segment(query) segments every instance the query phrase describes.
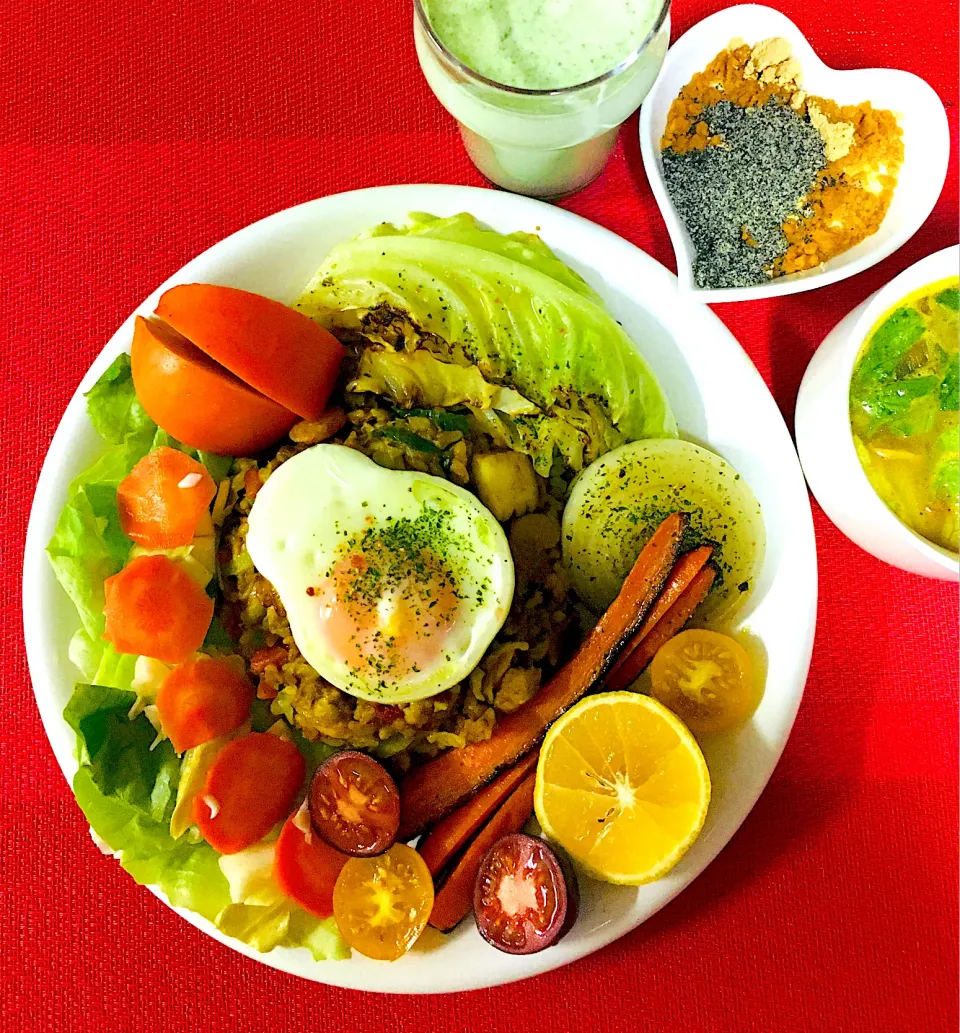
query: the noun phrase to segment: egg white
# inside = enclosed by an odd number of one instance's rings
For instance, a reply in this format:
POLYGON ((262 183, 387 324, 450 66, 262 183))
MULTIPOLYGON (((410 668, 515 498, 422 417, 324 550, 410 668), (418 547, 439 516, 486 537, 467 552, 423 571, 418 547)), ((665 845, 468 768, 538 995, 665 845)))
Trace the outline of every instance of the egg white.
POLYGON ((355 697, 390 704, 408 702, 432 696, 464 680, 475 667, 508 616, 514 589, 514 565, 505 533, 493 514, 471 493, 443 479, 423 473, 383 469, 362 453, 342 445, 319 444, 294 456, 276 469, 260 489, 251 508, 246 544, 255 567, 273 585, 283 603, 297 647, 307 662, 332 684, 355 697), (318 583, 342 556, 343 544, 370 529, 396 527, 399 521, 415 521, 424 512, 442 514, 444 558, 459 585, 460 617, 443 639, 443 647, 434 666, 395 677, 388 671, 357 670, 333 654, 325 639, 314 596, 318 583))

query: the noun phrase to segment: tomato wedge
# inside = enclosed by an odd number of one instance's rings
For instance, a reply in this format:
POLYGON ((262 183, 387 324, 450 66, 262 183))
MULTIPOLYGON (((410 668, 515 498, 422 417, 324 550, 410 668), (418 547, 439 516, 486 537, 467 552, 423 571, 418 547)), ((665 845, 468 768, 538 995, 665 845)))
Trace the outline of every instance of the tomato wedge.
POLYGON ((193 818, 204 839, 216 850, 224 854, 234 854, 259 841, 279 822, 288 816, 305 777, 305 760, 293 743, 269 733, 252 733, 227 743, 208 772, 203 791, 194 801, 193 818))
POLYGON ((255 692, 250 680, 232 663, 223 659, 204 656, 179 665, 164 679, 156 699, 161 726, 178 753, 232 732, 248 719, 255 692))
POLYGON ((214 602, 181 565, 163 554, 138 556, 118 573, 105 581, 105 637, 119 653, 142 655, 173 664, 181 663, 201 646, 213 616, 214 602))
POLYGON ((137 316, 131 348, 131 367, 137 397, 152 419, 175 438, 189 446, 223 455, 253 456, 282 437, 298 421, 296 415, 258 392, 218 364, 174 330, 157 320, 137 316))
POLYGON ((426 926, 435 899, 432 879, 426 864, 417 852, 405 844, 395 844, 385 853, 376 857, 349 859, 341 871, 334 888, 333 913, 343 938, 362 955, 378 960, 393 961, 402 956, 414 943, 426 926))
POLYGON ((319 420, 334 387, 345 350, 333 335, 302 313, 274 300, 236 288, 206 284, 180 284, 166 291, 158 301, 156 315, 211 358, 268 398, 308 420, 319 420))
POLYGON ((178 449, 162 446, 149 453, 135 465, 128 476, 121 481, 117 489, 117 504, 121 528, 126 535, 144 547, 154 549, 170 549, 190 545, 201 518, 210 506, 216 492, 216 485, 203 465, 178 449))
POLYGON ((371 757, 358 751, 344 751, 328 758, 317 770, 310 788, 309 807, 312 825, 319 836, 335 849, 353 856, 371 856, 383 853, 395 841, 400 819, 400 796, 394 781, 381 764, 371 757))
POLYGON ((333 912, 333 894, 336 881, 348 857, 329 846, 314 833, 308 838, 293 816, 287 820, 277 843, 273 871, 274 877, 282 892, 306 910, 320 918, 330 917, 333 912))

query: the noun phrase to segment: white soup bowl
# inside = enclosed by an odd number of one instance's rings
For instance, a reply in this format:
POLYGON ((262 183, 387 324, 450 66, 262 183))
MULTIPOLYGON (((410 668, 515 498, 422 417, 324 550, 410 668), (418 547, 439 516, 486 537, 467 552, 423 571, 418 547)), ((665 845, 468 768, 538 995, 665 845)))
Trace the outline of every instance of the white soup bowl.
POLYGON ((845 535, 869 553, 892 565, 927 577, 956 581, 960 580, 960 562, 957 555, 930 542, 903 523, 882 500, 869 481, 856 452, 849 414, 849 390, 854 368, 864 342, 880 317, 906 296, 928 285, 957 274, 960 267, 960 247, 952 246, 924 258, 900 274, 845 317, 823 341, 806 370, 797 399, 795 420, 796 440, 801 463, 810 489, 829 518, 845 535))

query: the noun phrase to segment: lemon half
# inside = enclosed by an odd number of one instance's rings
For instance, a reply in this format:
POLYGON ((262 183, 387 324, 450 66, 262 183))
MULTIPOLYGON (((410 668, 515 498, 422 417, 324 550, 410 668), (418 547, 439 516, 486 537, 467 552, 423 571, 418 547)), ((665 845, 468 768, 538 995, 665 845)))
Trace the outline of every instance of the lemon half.
POLYGON ((556 721, 544 739, 536 772, 535 812, 546 836, 565 850, 587 873, 605 882, 638 885, 663 877, 692 845, 703 827, 710 800, 710 778, 702 752, 688 729, 667 709, 651 697, 625 691, 588 696, 556 721))

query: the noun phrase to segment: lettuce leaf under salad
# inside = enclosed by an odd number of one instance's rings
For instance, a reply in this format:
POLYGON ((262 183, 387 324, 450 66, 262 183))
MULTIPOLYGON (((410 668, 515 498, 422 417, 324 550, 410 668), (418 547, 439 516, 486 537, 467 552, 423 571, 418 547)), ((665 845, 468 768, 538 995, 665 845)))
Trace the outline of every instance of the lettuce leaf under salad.
POLYGON ((82 625, 71 645, 70 657, 87 680, 120 688, 130 686, 127 672, 113 674, 116 665, 126 665, 132 678, 132 658, 119 658, 103 640, 103 582, 124 567, 134 543, 121 532, 116 503, 116 487, 140 459, 162 444, 180 448, 204 464, 216 482, 225 478, 233 460, 192 449, 175 442, 150 419, 135 396, 128 354, 118 356, 86 396, 91 422, 107 445, 101 456, 69 485, 67 500, 47 549, 56 577, 76 608, 82 625))
POLYGON ((498 441, 528 454, 541 474, 551 472, 555 448, 574 472, 615 446, 644 437, 676 437, 676 421, 655 377, 633 343, 586 282, 560 261, 538 237, 524 233, 504 235, 483 227, 468 213, 443 219, 416 212, 407 226, 381 225, 334 248, 294 306, 334 331, 359 334, 387 356, 379 360, 363 355, 351 390, 372 390, 405 408, 466 404, 498 441), (496 389, 508 387, 511 406, 500 407, 496 389), (421 358, 425 352, 437 358, 432 365, 421 358))
MULTIPOLYGON (((99 845, 118 855, 122 867, 140 884, 159 886, 172 905, 199 913, 230 935, 264 952, 278 946, 306 947, 317 960, 347 957, 348 951, 333 922, 312 917, 274 889, 269 901, 239 895, 222 869, 221 856, 192 831, 174 838, 169 830, 185 761, 150 723, 137 690, 137 657, 118 653, 103 638, 104 581, 126 564, 134 544, 120 529, 116 503, 117 486, 143 456, 162 445, 180 448, 202 462, 217 482, 228 475, 233 459, 193 450, 173 440, 150 419, 135 396, 128 355, 119 355, 87 395, 89 417, 106 445, 101 456, 69 485, 67 500, 47 549, 56 577, 77 609, 81 626, 70 644, 70 657, 83 675, 63 713, 77 737, 78 768, 72 790, 99 845)), ((269 870, 260 879, 271 880, 269 870)))

